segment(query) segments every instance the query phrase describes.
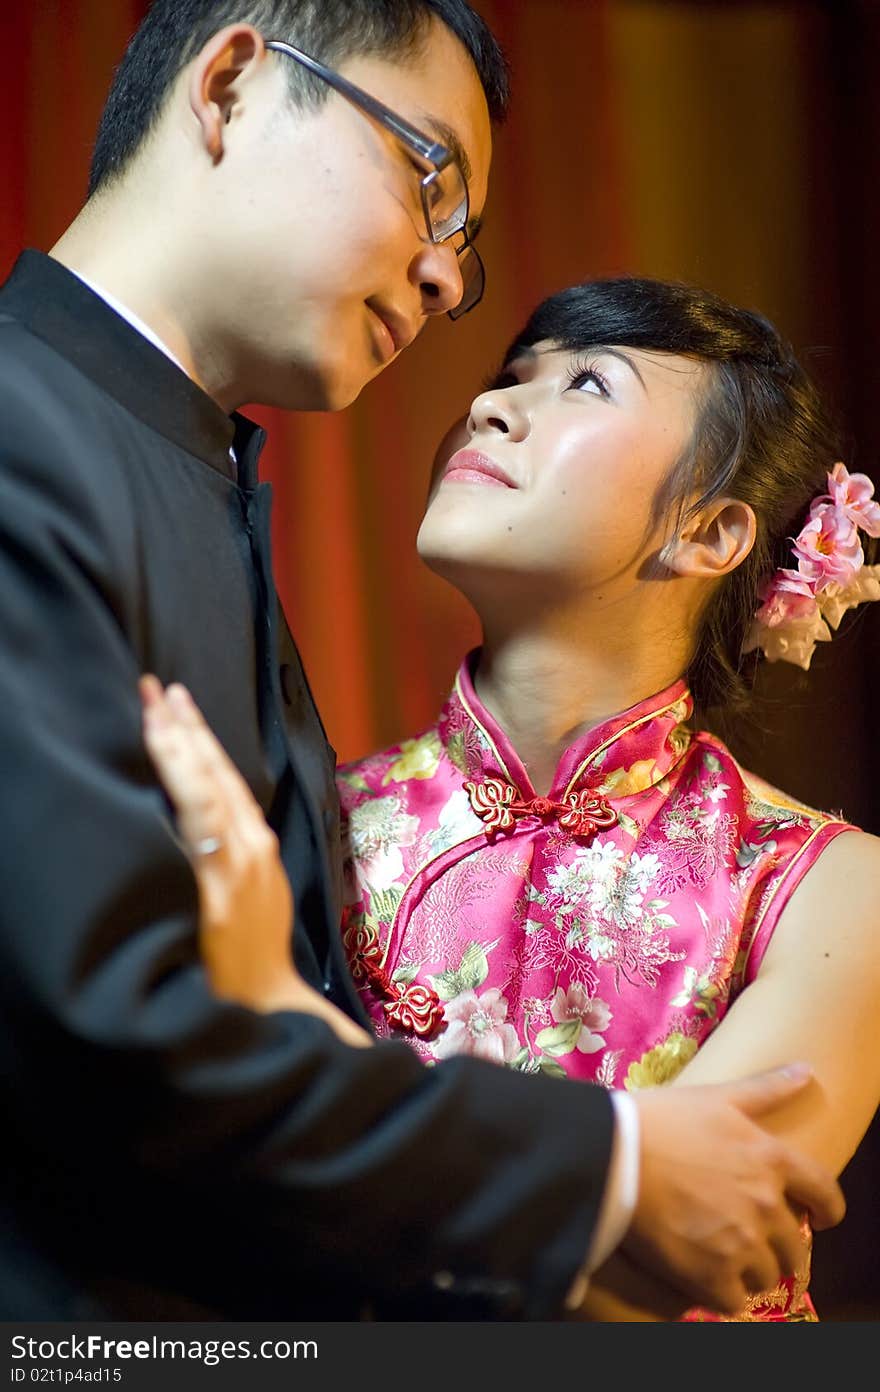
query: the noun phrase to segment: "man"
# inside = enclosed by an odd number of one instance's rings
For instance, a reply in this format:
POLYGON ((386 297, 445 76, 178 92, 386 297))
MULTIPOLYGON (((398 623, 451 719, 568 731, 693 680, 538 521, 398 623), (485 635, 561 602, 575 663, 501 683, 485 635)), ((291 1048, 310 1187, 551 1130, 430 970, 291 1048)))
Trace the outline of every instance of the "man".
POLYGON ((811 1209, 817 1227, 840 1221, 843 1203, 835 1181, 753 1123, 790 1099, 808 1080, 781 1074, 736 1086, 612 1100, 601 1088, 568 1089, 462 1058, 428 1071, 405 1045, 347 1048, 318 1019, 286 1010, 263 1016, 213 998, 197 954, 197 887, 143 748, 137 681, 142 671, 187 684, 276 830, 294 894, 300 971, 362 1018, 346 979, 339 941, 339 859, 332 759, 271 580, 268 488, 256 480, 262 433, 235 412, 249 400, 295 409, 341 409, 418 334, 430 315, 472 308, 482 291, 482 268, 470 241, 486 195, 493 118, 503 115, 506 73, 496 44, 464 0, 157 0, 119 68, 99 131, 88 203, 48 256, 25 252, 1 294, 0 691, 3 701, 2 965, 4 1102, 16 1142, 4 1148, 2 1300, 5 1317, 59 1318, 404 1317, 555 1318, 576 1306, 583 1275, 616 1246, 689 1300, 731 1311, 794 1264, 799 1238, 789 1203, 811 1209))

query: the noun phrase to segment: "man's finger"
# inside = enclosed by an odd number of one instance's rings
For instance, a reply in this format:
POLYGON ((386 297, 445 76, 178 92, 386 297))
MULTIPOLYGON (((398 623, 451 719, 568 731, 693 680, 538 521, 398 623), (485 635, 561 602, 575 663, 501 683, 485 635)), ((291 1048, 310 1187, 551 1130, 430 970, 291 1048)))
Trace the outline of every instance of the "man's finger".
POLYGON ((786 1170, 785 1192, 790 1204, 797 1208, 807 1210, 813 1229, 820 1230, 834 1227, 842 1221, 846 1211, 846 1202, 840 1186, 824 1167, 799 1153, 789 1152, 786 1170))
POLYGON ((727 1095, 732 1104, 749 1117, 756 1119, 780 1106, 803 1091, 815 1076, 809 1064, 799 1062, 748 1077, 727 1086, 727 1095))
POLYGON ((751 1261, 742 1271, 742 1282, 750 1295, 759 1295, 772 1291, 778 1284, 783 1273, 780 1268, 774 1247, 769 1244, 766 1248, 756 1252, 751 1261))
POLYGON ((590 1281, 586 1296, 586 1306, 594 1319, 606 1320, 616 1318, 611 1310, 602 1308, 606 1295, 644 1312, 647 1318, 668 1321, 678 1321, 689 1306, 689 1299, 683 1293, 658 1280, 645 1268, 635 1263, 619 1248, 590 1281))
MULTIPOLYGON (((837 1181, 825 1167, 798 1152, 787 1150, 785 1164, 781 1171, 785 1180, 785 1192, 791 1206, 808 1210, 814 1228, 819 1230, 835 1226, 843 1219, 846 1207, 843 1194, 837 1181)), ((811 1067, 802 1061, 741 1080, 728 1089, 729 1100, 743 1113, 758 1121, 763 1115, 774 1110, 801 1093, 814 1077, 811 1067)))
POLYGON ((790 1277, 802 1269, 809 1260, 810 1250, 810 1235, 809 1228, 805 1229, 803 1223, 792 1213, 790 1222, 783 1225, 771 1236, 770 1241, 778 1263, 780 1274, 784 1277, 790 1277))

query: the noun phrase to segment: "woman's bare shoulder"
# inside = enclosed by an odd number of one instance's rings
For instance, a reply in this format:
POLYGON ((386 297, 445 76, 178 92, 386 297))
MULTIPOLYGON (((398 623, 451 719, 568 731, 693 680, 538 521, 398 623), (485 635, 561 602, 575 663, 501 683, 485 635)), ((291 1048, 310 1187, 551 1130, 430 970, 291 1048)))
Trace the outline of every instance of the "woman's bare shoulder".
POLYGON ((867 875, 875 899, 880 902, 880 837, 853 826, 848 826, 826 844, 803 882, 812 884, 814 890, 821 885, 830 884, 838 894, 846 897, 859 888, 867 875))
POLYGON ((849 826, 840 832, 824 847, 793 892, 781 915, 767 953, 768 967, 786 950, 795 947, 800 951, 809 943, 828 952, 832 943, 838 951, 845 947, 856 953, 863 952, 873 961, 880 960, 877 946, 880 927, 880 837, 849 826))

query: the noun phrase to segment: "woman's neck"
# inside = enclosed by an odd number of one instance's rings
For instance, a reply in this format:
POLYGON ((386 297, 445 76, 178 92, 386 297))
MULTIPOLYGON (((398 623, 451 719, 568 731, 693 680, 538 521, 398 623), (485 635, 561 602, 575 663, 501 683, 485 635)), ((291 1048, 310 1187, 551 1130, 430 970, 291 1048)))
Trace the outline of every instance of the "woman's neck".
POLYGON ((623 633, 592 644, 580 633, 573 634, 566 626, 536 630, 498 630, 484 624, 484 641, 475 679, 475 689, 482 703, 502 727, 527 769, 536 794, 547 795, 559 761, 566 749, 588 730, 671 684, 683 674, 688 659, 686 640, 652 645, 649 657, 635 634, 623 633))

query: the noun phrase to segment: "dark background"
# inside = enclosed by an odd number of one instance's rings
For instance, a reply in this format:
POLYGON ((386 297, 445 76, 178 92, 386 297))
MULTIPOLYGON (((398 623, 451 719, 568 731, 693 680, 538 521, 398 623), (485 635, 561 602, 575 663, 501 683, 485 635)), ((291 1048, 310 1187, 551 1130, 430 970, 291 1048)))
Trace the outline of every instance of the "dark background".
MULTIPOLYGON (((482 248, 490 277, 483 307, 460 323, 439 322, 344 415, 286 417, 255 410, 271 429, 264 474, 276 485, 275 554, 279 583, 332 741, 343 760, 415 732, 434 717, 463 650, 477 638, 474 620, 458 596, 420 566, 413 550, 433 449, 449 422, 464 409, 505 344, 541 297, 577 279, 627 272, 694 281, 769 315, 791 340, 837 409, 851 440, 846 463, 880 480, 877 259, 880 192, 880 5, 874 0, 728 0, 476 0, 510 55, 515 80, 512 117, 498 135, 482 248)), ((0 275, 5 275, 22 244, 48 249, 82 203, 91 141, 112 70, 146 6, 141 0, 0 0, 4 71, 0 94, 3 195, 0 199, 0 275)), ((781 663, 762 671, 763 713, 730 742, 744 762, 794 795, 880 833, 878 746, 874 725, 880 670, 880 605, 864 607, 850 628, 818 648, 809 675, 781 663)), ((880 1319, 880 1209, 874 1197, 880 1160, 880 1124, 877 1119, 842 1177, 850 1212, 841 1227, 816 1239, 812 1290, 825 1320, 880 1319)))

